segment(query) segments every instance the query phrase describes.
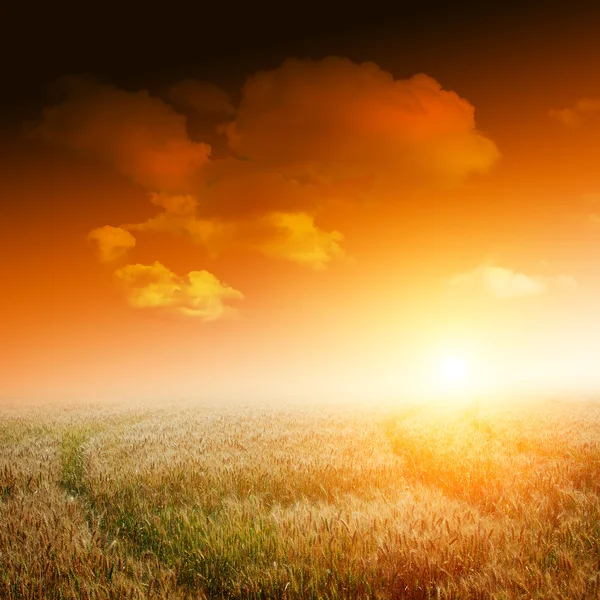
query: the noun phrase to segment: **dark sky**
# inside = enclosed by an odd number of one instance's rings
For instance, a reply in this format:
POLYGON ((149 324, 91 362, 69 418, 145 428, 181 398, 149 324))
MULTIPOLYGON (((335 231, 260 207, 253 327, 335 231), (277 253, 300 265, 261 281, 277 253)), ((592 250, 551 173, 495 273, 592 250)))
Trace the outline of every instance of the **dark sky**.
POLYGON ((276 68, 286 56, 318 58, 328 54, 345 55, 354 60, 392 61, 397 76, 409 76, 417 70, 436 71, 439 77, 486 57, 493 63, 508 54, 524 61, 535 60, 536 48, 543 48, 545 65, 554 44, 559 56, 570 50, 559 43, 563 37, 572 41, 575 30, 580 44, 592 51, 598 49, 600 23, 597 3, 559 3, 455 2, 405 0, 392 3, 330 3, 312 1, 295 4, 248 2, 147 3, 116 5, 109 3, 10 2, 1 9, 0 68, 3 77, 2 110, 15 121, 18 115, 31 113, 48 97, 47 85, 65 73, 92 73, 117 85, 152 88, 185 76, 215 81, 234 91, 248 74, 259 68, 276 68))

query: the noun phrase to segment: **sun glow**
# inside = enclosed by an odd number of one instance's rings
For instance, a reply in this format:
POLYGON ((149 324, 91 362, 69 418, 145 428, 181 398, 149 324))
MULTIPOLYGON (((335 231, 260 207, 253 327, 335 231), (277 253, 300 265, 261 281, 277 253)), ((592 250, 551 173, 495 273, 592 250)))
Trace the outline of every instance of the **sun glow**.
POLYGON ((478 393, 483 383, 482 378, 482 366, 478 358, 478 353, 471 348, 455 347, 439 348, 432 358, 428 377, 430 394, 437 398, 463 398, 470 397, 474 393, 478 393))
POLYGON ((464 356, 456 355, 448 355, 443 358, 440 365, 440 375, 446 383, 454 385, 465 384, 469 377, 469 364, 467 360, 464 356))

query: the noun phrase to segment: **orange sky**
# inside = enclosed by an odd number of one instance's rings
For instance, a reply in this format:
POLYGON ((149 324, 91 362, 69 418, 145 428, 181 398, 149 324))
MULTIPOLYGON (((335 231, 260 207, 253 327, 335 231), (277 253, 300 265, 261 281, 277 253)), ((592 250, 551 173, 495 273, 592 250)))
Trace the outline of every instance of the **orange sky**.
POLYGON ((316 45, 311 59, 282 54, 276 64, 257 64, 243 73, 245 84, 232 90, 231 68, 217 83, 178 70, 169 80, 120 85, 107 78, 65 70, 43 103, 38 103, 1 139, 2 259, 0 394, 8 398, 196 397, 399 396, 422 393, 431 374, 430 358, 440 348, 467 349, 486 389, 594 391, 600 386, 600 258, 600 81, 595 73, 600 53, 588 29, 570 23, 562 31, 547 25, 520 37, 507 55, 507 40, 496 34, 495 45, 477 34, 466 40, 479 55, 461 48, 458 33, 450 52, 424 45, 408 60, 409 42, 395 41, 393 32, 354 34, 316 45))

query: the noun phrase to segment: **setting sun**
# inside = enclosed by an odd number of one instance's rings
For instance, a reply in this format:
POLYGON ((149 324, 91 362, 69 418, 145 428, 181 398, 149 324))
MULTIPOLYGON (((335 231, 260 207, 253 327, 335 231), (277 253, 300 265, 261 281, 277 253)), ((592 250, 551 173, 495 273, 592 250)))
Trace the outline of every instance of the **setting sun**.
POLYGON ((442 359, 440 367, 440 376, 449 384, 458 385, 466 383, 469 377, 469 365, 467 360, 465 357, 458 355, 449 355, 442 359))
POLYGON ((470 398, 472 394, 481 392, 484 383, 489 384, 488 377, 484 377, 483 370, 482 350, 471 341, 461 340, 451 343, 447 343, 431 349, 428 354, 427 366, 424 371, 425 379, 423 387, 424 400, 429 398, 435 401, 450 398, 470 398))

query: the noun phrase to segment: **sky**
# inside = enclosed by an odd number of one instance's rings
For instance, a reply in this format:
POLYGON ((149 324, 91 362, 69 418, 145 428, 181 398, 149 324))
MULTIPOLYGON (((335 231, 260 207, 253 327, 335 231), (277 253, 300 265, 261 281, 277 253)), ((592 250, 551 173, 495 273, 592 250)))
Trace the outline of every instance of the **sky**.
POLYGON ((34 20, 23 3, 3 8, 3 21, 11 24, 1 43, 3 93, 0 102, 0 272, 4 290, 0 297, 0 398, 193 398, 340 398, 419 397, 454 389, 472 393, 528 391, 572 393, 600 391, 600 77, 600 9, 578 2, 552 9, 539 4, 404 2, 389 9, 307 4, 290 16, 283 7, 262 5, 149 8, 117 8, 105 3, 87 11, 69 4, 38 6, 34 20))

